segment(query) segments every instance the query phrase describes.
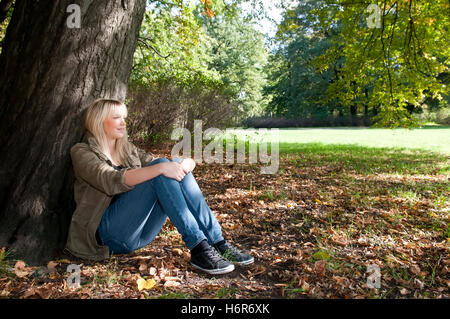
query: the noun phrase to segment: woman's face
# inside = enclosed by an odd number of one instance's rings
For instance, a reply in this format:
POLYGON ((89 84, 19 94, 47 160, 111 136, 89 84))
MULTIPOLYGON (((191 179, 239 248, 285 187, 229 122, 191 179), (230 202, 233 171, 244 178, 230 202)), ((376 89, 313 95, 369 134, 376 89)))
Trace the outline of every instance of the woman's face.
POLYGON ((116 107, 113 111, 105 120, 103 124, 105 133, 109 139, 116 139, 121 138, 125 134, 125 130, 126 124, 125 120, 127 116, 127 108, 123 105, 119 107, 116 107))

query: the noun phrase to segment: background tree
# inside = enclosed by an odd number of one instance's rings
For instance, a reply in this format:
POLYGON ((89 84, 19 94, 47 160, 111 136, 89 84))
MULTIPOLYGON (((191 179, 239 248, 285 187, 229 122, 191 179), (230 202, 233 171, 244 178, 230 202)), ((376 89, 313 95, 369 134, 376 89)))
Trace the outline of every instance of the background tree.
POLYGON ((310 11, 316 7, 316 3, 308 2, 303 2, 291 9, 285 9, 282 22, 279 24, 276 39, 279 45, 278 49, 271 58, 271 71, 270 76, 271 84, 266 87, 266 94, 270 94, 271 100, 265 112, 272 116, 283 116, 288 118, 303 117, 323 117, 332 115, 334 111, 338 111, 342 114, 344 113, 340 106, 332 101, 325 102, 326 94, 329 85, 338 77, 341 61, 334 62, 325 72, 320 72, 312 62, 332 46, 330 38, 339 31, 337 27, 327 34, 320 32, 313 32, 311 23, 308 18, 310 11))
POLYGON ((203 19, 203 23, 206 33, 210 40, 207 42, 210 59, 208 61, 209 68, 216 71, 220 75, 222 80, 233 95, 239 106, 239 113, 235 114, 236 120, 240 120, 245 116, 252 116, 261 114, 266 106, 267 101, 263 94, 263 88, 266 82, 266 69, 268 58, 268 51, 265 46, 263 34, 255 30, 251 23, 245 20, 242 13, 238 10, 234 16, 229 16, 225 15, 212 17, 208 19, 203 19))
POLYGON ((134 115, 129 122, 131 136, 144 142, 157 143, 169 137, 173 126, 182 126, 191 130, 195 119, 202 119, 204 127, 223 127, 235 124, 245 116, 261 113, 267 103, 262 93, 266 75, 267 53, 262 33, 256 31, 251 23, 252 17, 245 17, 239 5, 241 1, 225 2, 221 0, 192 3, 180 1, 153 2, 147 9, 142 26, 137 49, 135 53, 129 93, 129 108, 134 115))
POLYGON ((364 1, 354 2, 343 0, 326 0, 319 2, 320 6, 311 12, 309 19, 314 22, 314 30, 326 32, 339 23, 343 29, 333 40, 334 45, 316 61, 319 69, 326 70, 332 62, 344 55, 345 61, 341 69, 341 75, 328 89, 329 98, 338 98, 344 105, 352 104, 356 99, 367 99, 370 108, 380 108, 376 118, 378 126, 407 126, 414 125, 415 121, 411 114, 414 109, 422 107, 427 97, 442 99, 444 95, 448 95, 448 85, 444 82, 449 71, 449 49, 448 40, 450 5, 447 0, 429 1, 404 0, 400 1, 364 1), (378 10, 366 12, 370 4, 378 10))
POLYGON ((305 117, 314 114, 323 115, 332 112, 342 115, 350 114, 353 121, 358 114, 371 115, 378 126, 411 126, 418 123, 413 113, 428 109, 442 108, 448 106, 449 60, 448 32, 450 7, 447 1, 419 2, 413 0, 397 1, 372 1, 306 0, 284 8, 284 19, 278 28, 277 40, 280 46, 276 56, 272 58, 274 66, 271 77, 271 84, 266 91, 272 99, 266 112, 273 115, 305 117), (367 8, 374 8, 371 13, 367 8))

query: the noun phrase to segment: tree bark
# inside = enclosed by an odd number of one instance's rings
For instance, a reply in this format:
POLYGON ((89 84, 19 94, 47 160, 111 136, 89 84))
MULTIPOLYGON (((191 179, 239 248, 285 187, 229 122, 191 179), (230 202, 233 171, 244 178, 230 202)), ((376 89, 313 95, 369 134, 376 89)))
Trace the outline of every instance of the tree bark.
POLYGON ((5 246, 11 249, 15 255, 30 264, 38 264, 45 260, 52 259, 65 244, 69 223, 76 204, 73 199, 73 185, 74 179, 69 151, 71 146, 81 140, 84 131, 83 118, 85 108, 95 99, 101 97, 125 100, 137 38, 145 10, 146 0, 119 0, 109 1, 87 0, 47 0, 39 1, 17 0, 7 32, 0 61, 0 145, 0 247, 5 246), (81 27, 70 29, 65 22, 72 13, 66 13, 69 4, 78 4, 81 9, 81 27))

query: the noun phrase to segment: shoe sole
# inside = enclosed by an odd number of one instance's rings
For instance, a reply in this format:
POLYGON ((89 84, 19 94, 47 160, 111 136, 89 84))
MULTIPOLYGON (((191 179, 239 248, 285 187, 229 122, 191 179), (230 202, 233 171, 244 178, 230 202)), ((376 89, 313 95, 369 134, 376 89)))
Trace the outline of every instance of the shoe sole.
POLYGON ((191 265, 195 268, 212 275, 225 274, 231 272, 235 269, 234 265, 232 264, 224 268, 216 269, 205 269, 191 262, 191 265))
POLYGON ((245 266, 245 265, 249 265, 253 263, 254 263, 254 258, 252 257, 253 258, 244 261, 238 262, 234 262, 234 263, 245 266))

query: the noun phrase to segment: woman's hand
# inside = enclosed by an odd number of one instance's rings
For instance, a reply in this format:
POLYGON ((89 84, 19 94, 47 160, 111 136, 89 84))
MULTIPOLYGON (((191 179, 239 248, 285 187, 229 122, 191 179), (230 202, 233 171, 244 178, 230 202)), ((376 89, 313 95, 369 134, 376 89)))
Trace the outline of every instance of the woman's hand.
POLYGON ((195 161, 191 158, 185 158, 181 161, 181 165, 182 165, 184 170, 186 174, 190 172, 194 169, 196 165, 195 161))
POLYGON ((161 174, 169 178, 176 179, 174 180, 180 181, 183 179, 186 174, 185 170, 181 164, 177 162, 164 162, 166 163, 161 163, 156 165, 161 165, 161 174))

